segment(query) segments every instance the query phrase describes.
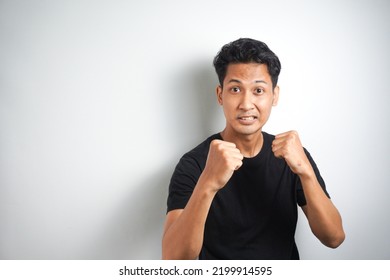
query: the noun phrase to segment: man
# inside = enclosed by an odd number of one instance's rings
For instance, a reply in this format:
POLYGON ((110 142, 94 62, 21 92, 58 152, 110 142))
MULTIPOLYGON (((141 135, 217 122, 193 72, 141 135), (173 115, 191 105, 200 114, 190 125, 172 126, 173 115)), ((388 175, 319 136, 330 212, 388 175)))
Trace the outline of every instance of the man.
POLYGON ((294 238, 297 220, 297 204, 301 207, 309 222, 312 232, 326 246, 336 248, 342 243, 345 237, 339 212, 331 201, 319 172, 311 156, 302 146, 297 132, 291 131, 274 136, 261 131, 270 116, 272 106, 277 105, 279 94, 278 77, 281 67, 278 57, 262 42, 251 39, 239 39, 224 46, 214 59, 214 64, 220 83, 216 89, 217 102, 222 106, 226 120, 226 126, 222 132, 211 136, 198 146, 183 156, 176 167, 169 186, 168 209, 163 235, 162 252, 165 259, 300 259, 294 238))

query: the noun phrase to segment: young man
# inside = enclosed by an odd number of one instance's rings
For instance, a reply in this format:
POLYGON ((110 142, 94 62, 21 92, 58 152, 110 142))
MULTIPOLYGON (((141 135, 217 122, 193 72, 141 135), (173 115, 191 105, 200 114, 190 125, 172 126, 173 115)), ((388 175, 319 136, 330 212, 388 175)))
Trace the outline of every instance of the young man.
POLYGON ((301 207, 309 222, 312 232, 326 246, 336 248, 342 243, 345 237, 339 212, 330 200, 323 180, 311 156, 302 146, 297 132, 291 131, 274 136, 261 131, 270 116, 272 106, 277 105, 279 94, 277 82, 281 67, 278 57, 262 42, 251 39, 239 39, 224 46, 213 61, 220 83, 216 89, 217 102, 222 106, 226 120, 226 126, 222 132, 211 136, 198 146, 183 156, 176 167, 169 186, 168 208, 162 244, 163 259, 300 259, 294 238, 297 220, 297 204, 301 207))

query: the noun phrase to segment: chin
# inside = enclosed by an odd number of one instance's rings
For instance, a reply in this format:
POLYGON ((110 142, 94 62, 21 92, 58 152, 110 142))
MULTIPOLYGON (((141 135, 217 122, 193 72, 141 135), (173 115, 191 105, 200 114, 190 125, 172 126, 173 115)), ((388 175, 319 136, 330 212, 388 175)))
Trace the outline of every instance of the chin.
POLYGON ((246 128, 245 127, 243 128, 239 128, 235 129, 236 133, 240 135, 247 136, 253 135, 256 134, 261 133, 262 130, 261 127, 254 128, 250 127, 246 128))

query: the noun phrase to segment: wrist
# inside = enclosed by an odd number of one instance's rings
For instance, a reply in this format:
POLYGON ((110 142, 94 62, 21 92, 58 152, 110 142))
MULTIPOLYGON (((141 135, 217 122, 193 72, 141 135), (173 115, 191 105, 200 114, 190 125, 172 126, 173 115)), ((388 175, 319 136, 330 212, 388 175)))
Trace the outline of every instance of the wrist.
POLYGON ((217 182, 208 176, 204 173, 202 173, 198 180, 197 187, 199 189, 203 190, 206 194, 215 195, 221 187, 219 186, 217 182))
POLYGON ((301 181, 305 180, 309 180, 316 179, 316 176, 314 171, 312 167, 311 166, 303 170, 297 174, 301 181))

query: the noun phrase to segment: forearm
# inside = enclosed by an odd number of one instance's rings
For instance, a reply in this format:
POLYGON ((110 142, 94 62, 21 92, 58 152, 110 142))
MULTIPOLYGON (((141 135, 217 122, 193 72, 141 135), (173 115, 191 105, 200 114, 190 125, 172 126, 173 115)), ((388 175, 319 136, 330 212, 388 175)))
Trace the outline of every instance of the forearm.
POLYGON ((204 227, 211 204, 216 192, 209 190, 204 182, 200 179, 196 186, 192 195, 186 206, 173 223, 168 226, 165 230, 162 242, 162 249, 163 259, 196 259, 200 252, 203 243, 204 227))
POLYGON ((344 241, 345 237, 341 217, 337 209, 332 202, 326 195, 322 189, 313 171, 312 171, 305 175, 301 175, 300 177, 304 192, 307 204, 303 208, 308 220, 312 231, 317 238, 325 245, 332 248, 336 248, 344 241))

